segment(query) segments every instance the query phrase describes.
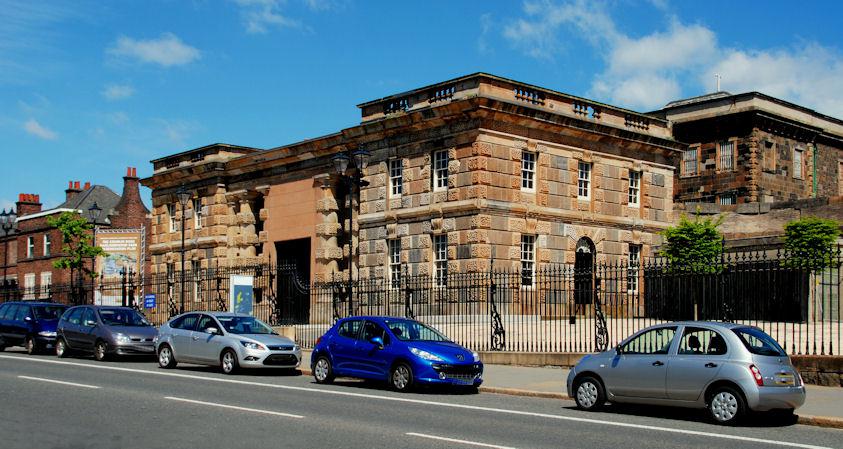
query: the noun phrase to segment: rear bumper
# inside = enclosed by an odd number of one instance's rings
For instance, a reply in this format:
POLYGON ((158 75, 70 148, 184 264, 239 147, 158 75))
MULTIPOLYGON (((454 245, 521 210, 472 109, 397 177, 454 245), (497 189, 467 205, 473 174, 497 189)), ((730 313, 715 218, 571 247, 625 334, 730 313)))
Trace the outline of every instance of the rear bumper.
POLYGON ((751 410, 758 411, 765 411, 777 409, 794 409, 798 408, 804 404, 806 397, 806 391, 804 386, 796 386, 792 387, 759 387, 747 397, 748 406, 751 410))

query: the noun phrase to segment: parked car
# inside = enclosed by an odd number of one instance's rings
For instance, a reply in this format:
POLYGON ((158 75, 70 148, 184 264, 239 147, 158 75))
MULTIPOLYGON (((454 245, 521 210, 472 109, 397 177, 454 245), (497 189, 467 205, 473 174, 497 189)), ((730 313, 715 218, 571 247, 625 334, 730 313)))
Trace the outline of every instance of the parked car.
POLYGON ((567 391, 580 409, 595 410, 606 402, 631 403, 707 408, 714 421, 723 424, 732 424, 748 411, 780 410, 788 414, 805 403, 806 391, 801 378, 785 352, 775 340, 759 328, 729 323, 701 322, 679 322, 652 326, 631 336, 609 351, 586 356, 570 371, 567 381, 567 391))
POLYGON ((281 368, 294 369, 299 366, 301 359, 301 349, 294 341, 275 332, 272 328, 261 321, 249 315, 223 312, 192 312, 177 316, 160 327, 156 345, 159 365, 163 368, 173 368, 180 362, 200 364, 220 367, 223 373, 232 374, 240 368, 281 368))
POLYGON ((70 308, 62 315, 56 330, 56 356, 65 357, 74 351, 93 353, 96 359, 101 361, 113 356, 144 355, 154 355, 153 341, 157 334, 157 329, 133 308, 122 307, 85 305, 70 308))
POLYGON ((10 302, 0 305, 0 352, 9 346, 23 346, 30 355, 54 347, 56 339, 56 326, 61 315, 68 307, 64 305, 46 302, 10 302))
POLYGON ((414 320, 403 318, 363 316, 341 319, 317 341, 311 356, 311 367, 315 380, 319 383, 331 383, 335 377, 351 377, 387 381, 396 391, 407 391, 417 384, 441 384, 463 386, 475 389, 482 383, 483 365, 478 354, 455 343, 434 329, 414 320))

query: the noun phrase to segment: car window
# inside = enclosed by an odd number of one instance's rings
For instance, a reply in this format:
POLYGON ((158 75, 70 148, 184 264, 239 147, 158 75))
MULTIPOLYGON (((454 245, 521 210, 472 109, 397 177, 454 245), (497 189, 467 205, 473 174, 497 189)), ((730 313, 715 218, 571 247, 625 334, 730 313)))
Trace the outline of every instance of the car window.
POLYGON ((177 318, 171 322, 170 327, 173 328, 185 330, 193 330, 197 321, 198 321, 199 315, 197 314, 188 314, 177 318))
POLYGON ((450 341, 449 339, 434 329, 416 321, 405 319, 385 319, 384 321, 397 339, 401 341, 425 341, 446 342, 450 341))
POLYGON ((70 310, 66 319, 70 324, 79 325, 81 322, 81 318, 84 308, 78 308, 70 310))
POLYGON ((85 308, 82 317, 81 321, 84 326, 92 326, 96 323, 96 319, 94 311, 90 308, 85 308))
POLYGON ((641 334, 631 340, 621 347, 622 354, 667 354, 669 350, 676 333, 676 327, 662 327, 660 328, 652 329, 641 334))
POLYGON ((33 307, 34 317, 39 320, 57 320, 62 314, 66 308, 65 306, 52 306, 41 305, 33 307))
POLYGON ((9 320, 13 320, 17 311, 19 307, 17 304, 10 304, 3 317, 3 319, 9 320))
POLYGON ((29 315, 30 311, 30 307, 26 305, 18 305, 13 319, 16 321, 23 321, 25 317, 29 315))
POLYGON ((724 355, 727 351, 727 346, 723 337, 718 333, 712 330, 703 328, 686 326, 679 344, 678 354, 683 355, 724 355))
POLYGON ((0 320, 5 319, 6 312, 11 308, 11 305, 9 304, 4 304, 0 305, 0 320))
POLYGON ((786 353, 774 339, 759 329, 750 327, 736 328, 732 330, 741 340, 747 350, 756 355, 786 357, 786 353))
POLYGON ((389 337, 384 328, 378 324, 370 321, 367 321, 363 327, 362 340, 367 341, 371 341, 372 338, 379 337, 383 340, 384 344, 389 344, 389 337))
POLYGON ((219 329, 219 327, 216 322, 213 318, 207 315, 202 315, 198 322, 197 331, 207 333, 207 329, 212 327, 219 329))
POLYGON ((274 333, 273 329, 261 321, 251 316, 217 316, 217 319, 226 331, 235 334, 260 334, 265 335, 274 333))
POLYGON ((105 325, 114 326, 149 326, 150 324, 143 316, 133 309, 127 308, 103 308, 98 311, 100 318, 105 325))
POLYGON ((359 333, 360 328, 363 320, 349 320, 342 323, 337 331, 338 335, 347 338, 356 339, 359 333))

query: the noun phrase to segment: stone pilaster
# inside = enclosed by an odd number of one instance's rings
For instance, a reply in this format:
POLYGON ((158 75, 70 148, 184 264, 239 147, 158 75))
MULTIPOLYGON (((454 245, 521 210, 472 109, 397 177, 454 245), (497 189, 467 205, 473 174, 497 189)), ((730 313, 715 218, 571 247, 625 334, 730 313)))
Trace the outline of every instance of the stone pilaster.
POLYGON ((316 262, 314 277, 317 281, 325 281, 330 280, 331 275, 339 270, 339 262, 343 257, 343 249, 339 245, 338 235, 344 230, 339 220, 339 207, 336 198, 336 188, 329 175, 320 175, 314 178, 314 184, 320 187, 322 195, 316 202, 316 209, 322 220, 316 226, 315 232, 317 237, 316 262))

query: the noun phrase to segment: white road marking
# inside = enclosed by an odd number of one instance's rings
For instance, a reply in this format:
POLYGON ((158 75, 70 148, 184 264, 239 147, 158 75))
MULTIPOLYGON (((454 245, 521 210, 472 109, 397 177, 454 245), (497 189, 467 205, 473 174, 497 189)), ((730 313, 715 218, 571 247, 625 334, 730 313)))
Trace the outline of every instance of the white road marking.
POLYGON ((19 375, 18 378, 30 380, 34 380, 57 384, 73 386, 86 388, 93 389, 98 389, 102 387, 92 385, 82 384, 63 381, 49 379, 36 377, 25 376, 19 375))
POLYGON ((207 402, 175 397, 166 396, 165 399, 166 399, 188 403, 211 406, 235 410, 249 412, 285 417, 301 419, 305 417, 304 416, 267 410, 256 409, 223 404, 207 402))
POLYGON ((456 439, 425 434, 417 433, 410 432, 405 435, 437 440, 474 446, 501 449, 515 449, 515 448, 504 446, 489 444, 466 440, 456 439))
POLYGON ((156 375, 188 379, 194 379, 214 382, 265 387, 284 390, 310 392, 333 395, 436 406, 450 408, 481 411, 495 413, 543 418, 593 424, 682 434, 714 438, 762 443, 779 446, 796 447, 810 449, 831 449, 827 447, 780 441, 762 439, 719 433, 715 433, 646 425, 602 420, 505 409, 430 401, 406 398, 374 395, 352 392, 252 382, 232 379, 209 377, 164 371, 154 371, 102 365, 96 365, 64 361, 4 355, 0 355, 0 358, 21 361, 66 365, 98 369, 156 375))

